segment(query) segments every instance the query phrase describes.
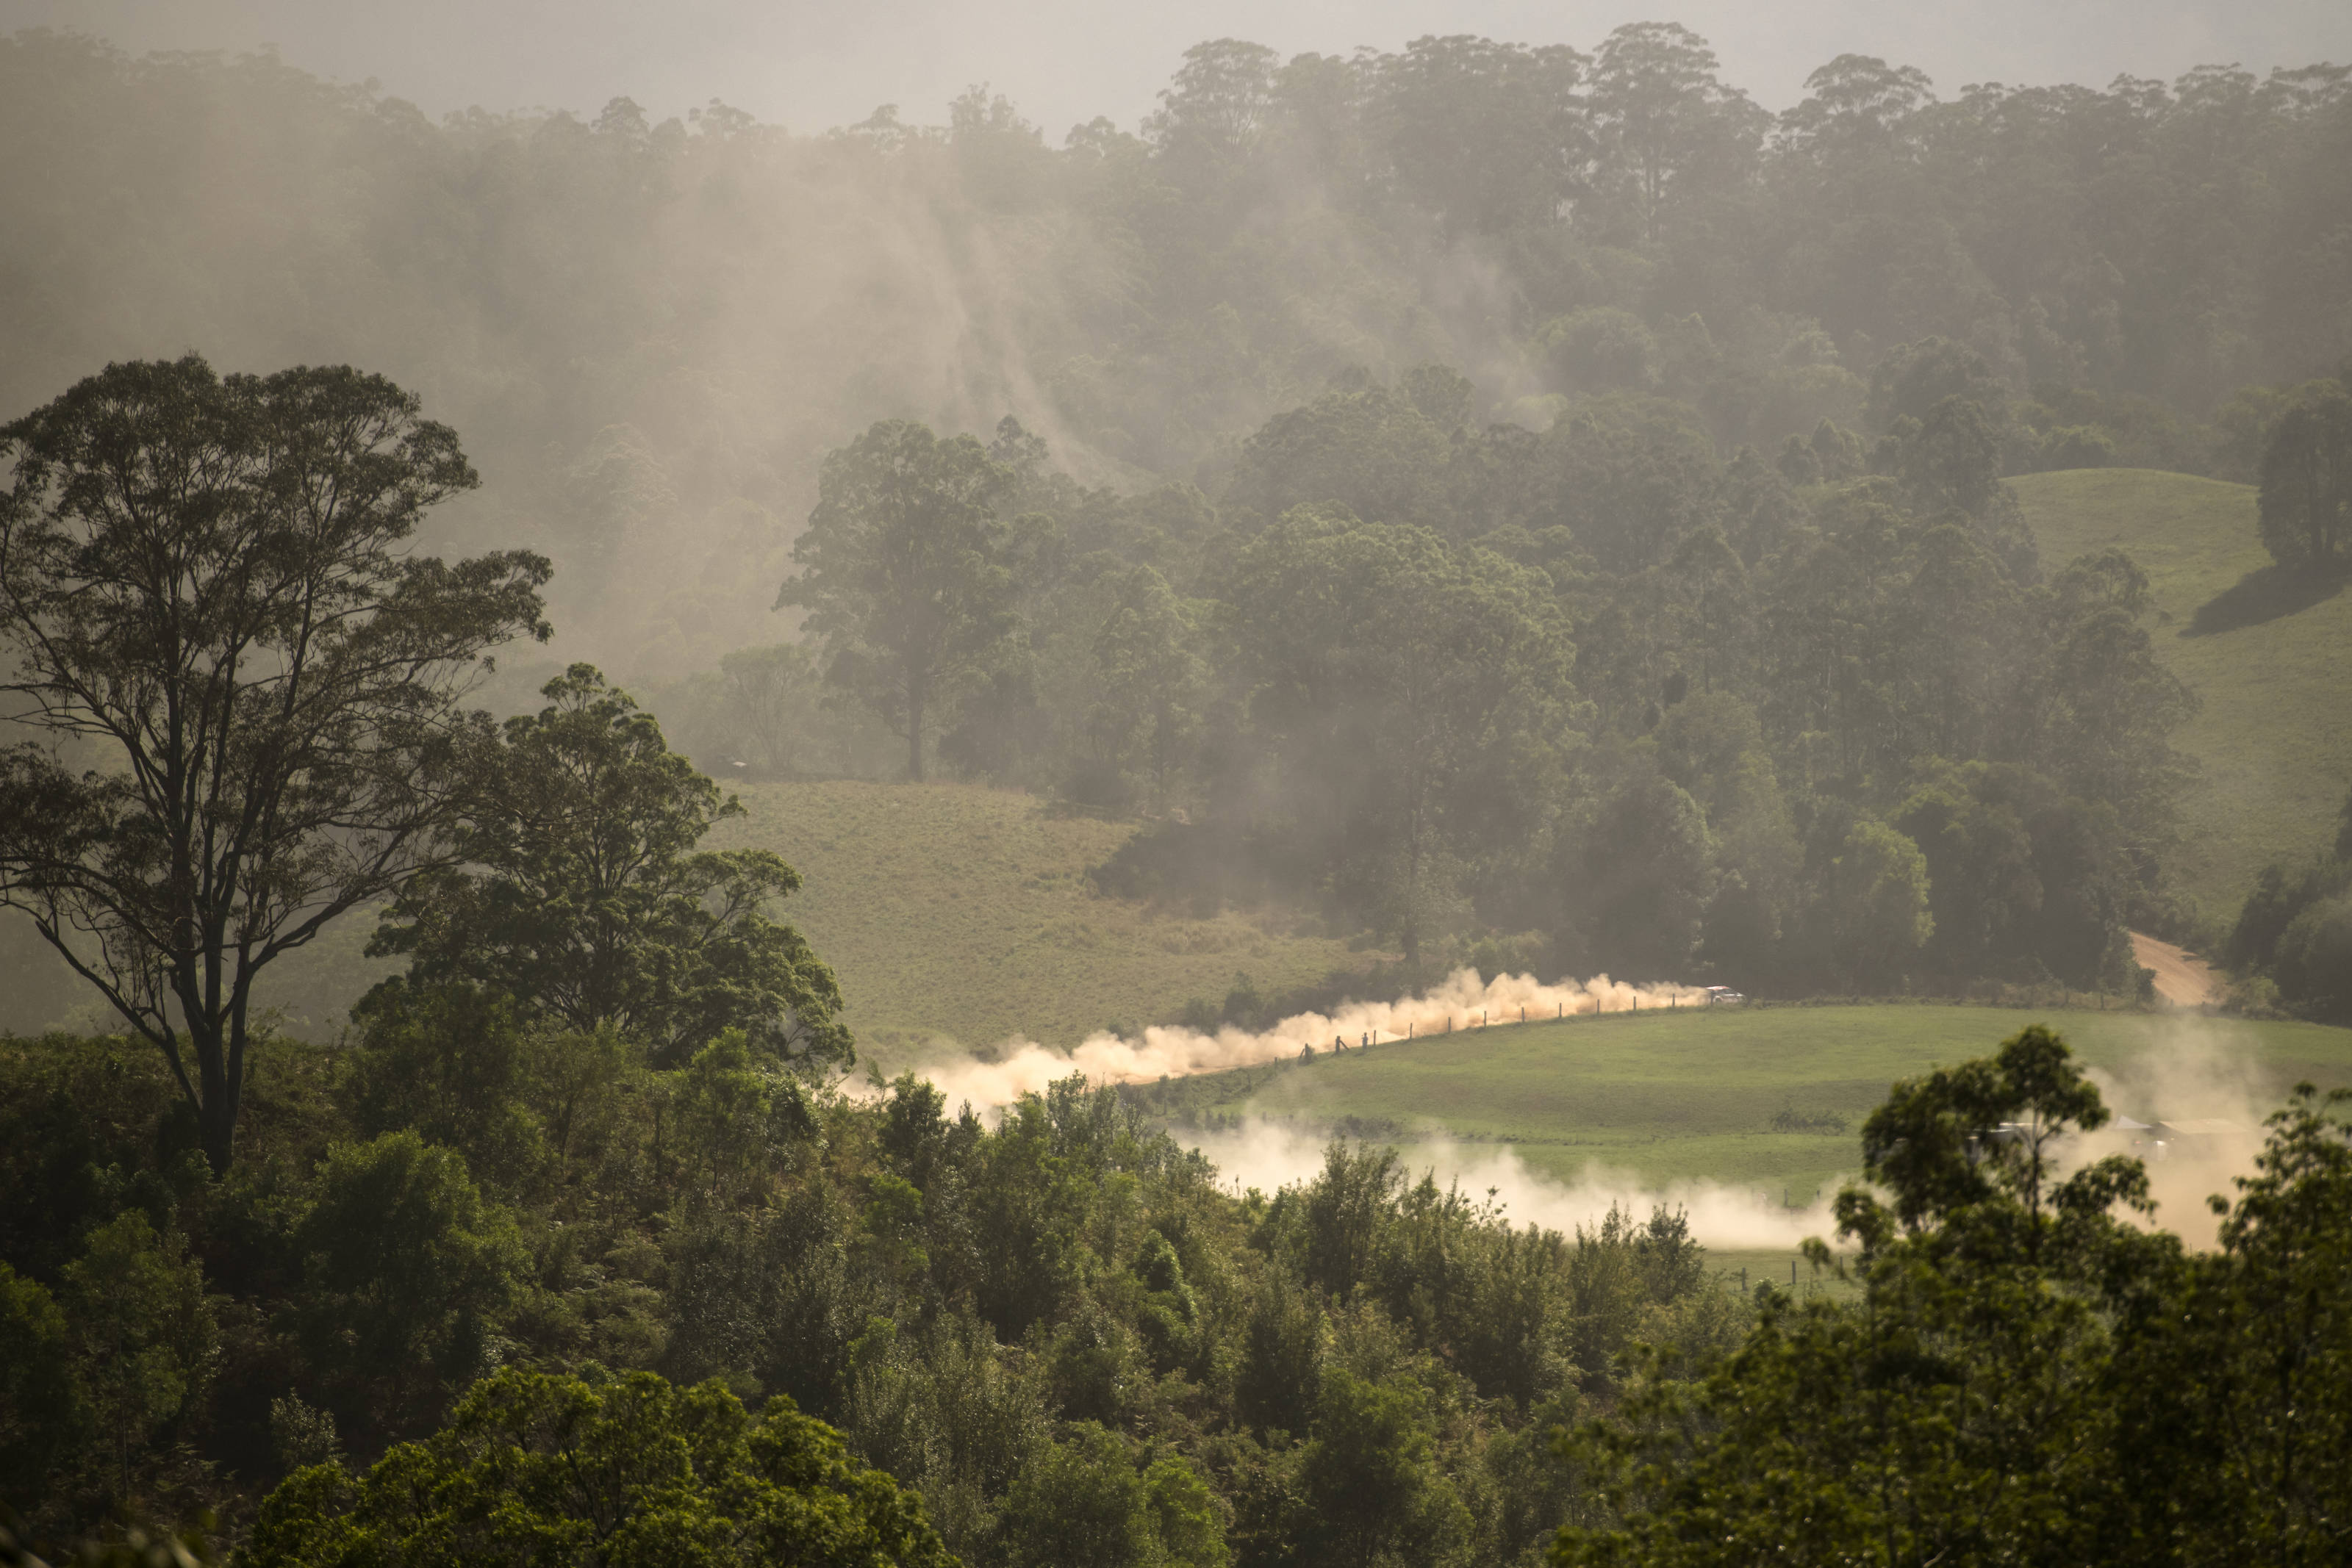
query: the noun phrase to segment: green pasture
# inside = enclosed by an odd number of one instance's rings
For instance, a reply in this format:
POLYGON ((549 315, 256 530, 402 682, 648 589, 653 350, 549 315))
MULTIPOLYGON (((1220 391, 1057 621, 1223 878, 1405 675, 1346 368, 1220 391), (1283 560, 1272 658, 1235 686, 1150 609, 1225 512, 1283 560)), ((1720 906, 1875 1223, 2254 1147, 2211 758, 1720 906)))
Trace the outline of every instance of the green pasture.
POLYGON ((2281 856, 2302 857, 2326 841, 2352 777, 2352 598, 2344 580, 2292 576, 2273 567, 2256 533, 2256 493, 2252 486, 2150 470, 2094 469, 2032 475, 2011 480, 2037 536, 2046 570, 2079 555, 2115 545, 2126 549, 2150 576, 2158 612, 2152 631, 2161 655, 2203 704, 2176 742, 2199 761, 2202 776, 2188 800, 2179 862, 2185 883, 2210 912, 2231 918, 2261 865, 2281 856))
POLYGON ((1361 968, 1368 958, 1289 914, 1229 911, 1204 920, 1092 894, 1085 874, 1138 831, 1138 822, 1071 810, 1031 795, 959 784, 843 781, 746 783, 736 788, 748 813, 713 831, 708 847, 757 846, 776 852, 801 872, 806 883, 782 908, 836 971, 860 1044, 887 1065, 896 1054, 943 1039, 982 1050, 1017 1035, 1066 1048, 1097 1029, 1171 1021, 1193 996, 1220 1003, 1242 971, 1267 994, 1320 980, 1334 968, 1361 968))
POLYGON ((2199 1059, 2266 1104, 2298 1081, 2352 1084, 2352 1030, 2307 1024, 2125 1012, 2036 1012, 1981 1007, 1895 1004, 1706 1009, 1501 1027, 1192 1080, 1168 1107, 1180 1120, 1251 1113, 1309 1129, 1351 1124, 1410 1144, 1430 1134, 1511 1147, 1529 1167, 1570 1181, 1594 1163, 1657 1187, 1685 1179, 1748 1186, 1801 1206, 1859 1166, 1859 1126, 1895 1080, 1992 1052, 2001 1040, 2036 1020, 2058 1029, 2086 1063, 2113 1077, 2112 1106, 2140 1120, 2235 1114, 2237 1096, 2184 1086, 2193 1075, 2156 1072, 2155 1063, 2199 1059), (1814 1122, 1816 1130, 1774 1131, 1774 1116, 1784 1110, 1814 1122))
MULTIPOLYGON (((862 1051, 887 1068, 943 1040, 982 1050, 1017 1035, 1066 1048, 1097 1029, 1172 1021, 1193 996, 1220 1003, 1243 971, 1266 994, 1319 981, 1334 969, 1360 970, 1373 956, 1318 934, 1315 921, 1276 911, 1224 912, 1208 919, 1093 894, 1085 874, 1139 829, 1138 822, 1071 810, 1031 795, 971 785, 833 781, 733 784, 747 813, 713 831, 706 848, 759 847, 778 852, 802 873, 805 885, 778 909, 835 969, 862 1051)), ((271 966, 257 996, 298 1038, 332 1040, 353 1000, 401 962, 362 956, 375 916, 362 910, 330 926, 316 942, 271 966)), ((0 1001, 0 1030, 110 1030, 117 1025, 100 1002, 36 941, 22 916, 0 911, 0 972, 21 979, 0 1001)))

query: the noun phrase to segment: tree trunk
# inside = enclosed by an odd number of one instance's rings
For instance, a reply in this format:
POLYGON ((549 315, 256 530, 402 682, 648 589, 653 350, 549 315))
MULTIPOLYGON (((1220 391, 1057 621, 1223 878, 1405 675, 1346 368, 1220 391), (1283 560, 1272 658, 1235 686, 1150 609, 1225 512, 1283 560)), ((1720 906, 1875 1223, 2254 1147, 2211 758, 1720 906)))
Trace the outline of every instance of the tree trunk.
POLYGON ((192 1023, 188 1040, 197 1061, 195 1109, 200 1145, 215 1180, 225 1176, 232 1162, 236 1125, 241 1095, 242 1050, 226 1050, 217 1031, 207 1040, 192 1023))

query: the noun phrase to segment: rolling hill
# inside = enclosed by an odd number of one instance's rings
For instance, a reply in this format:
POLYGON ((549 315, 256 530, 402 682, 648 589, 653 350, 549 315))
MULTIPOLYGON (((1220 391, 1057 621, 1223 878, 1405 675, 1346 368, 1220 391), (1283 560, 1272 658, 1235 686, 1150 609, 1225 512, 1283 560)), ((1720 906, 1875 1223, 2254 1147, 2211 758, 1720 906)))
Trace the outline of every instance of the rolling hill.
POLYGON ((736 789, 748 812, 712 832, 709 847, 758 846, 781 853, 806 880, 783 911, 836 970, 860 1043, 887 1063, 941 1038, 984 1049, 1017 1035, 1066 1048, 1098 1028, 1172 1021, 1191 997, 1221 1002, 1241 971, 1267 994, 1319 981, 1334 968, 1361 969, 1371 957, 1290 915, 1224 912, 1205 920, 1092 894, 1085 873, 1136 831, 1139 824, 1066 809, 1030 795, 959 784, 746 782, 736 789))
POLYGON ((2126 549, 2149 575, 2158 612, 2154 632, 2160 654, 2203 703, 2176 742, 2200 762, 2203 776, 2188 799, 2180 866, 2184 882, 2209 913, 2230 919, 2260 866, 2277 857, 2305 855, 2326 841, 2352 776, 2352 598, 2344 580, 2297 579, 2277 570, 2256 536, 2254 488, 2185 475, 2136 469, 2089 469, 2024 476, 2011 481, 2037 535, 2045 570, 2112 544, 2126 549))

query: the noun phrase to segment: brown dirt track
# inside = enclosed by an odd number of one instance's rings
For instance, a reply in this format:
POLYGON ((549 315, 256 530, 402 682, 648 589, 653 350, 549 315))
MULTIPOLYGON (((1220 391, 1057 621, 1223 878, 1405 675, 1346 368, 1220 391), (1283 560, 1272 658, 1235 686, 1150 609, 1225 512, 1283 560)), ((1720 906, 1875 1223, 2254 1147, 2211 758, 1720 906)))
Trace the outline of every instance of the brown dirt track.
POLYGON ((2220 999, 2222 986, 2209 965, 2180 947, 2138 933, 2131 933, 2136 962, 2155 973, 2155 987, 2158 996, 2166 1002, 2183 1008, 2200 1008, 2220 999))

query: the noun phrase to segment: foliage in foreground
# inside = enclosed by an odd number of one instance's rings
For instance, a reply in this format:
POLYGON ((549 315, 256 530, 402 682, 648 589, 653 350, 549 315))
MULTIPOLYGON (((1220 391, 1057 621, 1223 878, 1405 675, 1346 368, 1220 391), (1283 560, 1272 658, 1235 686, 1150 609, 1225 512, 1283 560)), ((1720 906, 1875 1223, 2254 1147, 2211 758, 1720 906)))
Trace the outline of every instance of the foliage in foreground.
POLYGON ((540 595, 550 563, 523 550, 447 563, 413 552, 412 538, 429 509, 478 483, 450 428, 424 419, 415 395, 344 365, 221 378, 192 353, 179 361, 113 364, 0 431, 0 692, 37 737, 0 750, 0 904, 29 914, 43 939, 169 1062, 215 1174, 227 1169, 243 1095, 256 977, 341 916, 394 893, 449 854, 447 831, 463 810, 462 766, 483 722, 460 703, 486 651, 520 637, 549 635, 540 595))
POLYGON ((1841 1198, 1853 1295, 1742 1301, 1715 1285, 1674 1215, 1554 1236, 1402 1175, 1387 1152, 1338 1145, 1310 1182, 1236 1197, 1109 1092, 1066 1082, 985 1128, 910 1078, 865 1105, 794 1086, 738 1041, 661 1070, 600 1037, 534 1037, 511 1009, 452 1008, 363 1038, 349 1059, 277 1046, 261 1082, 275 1086, 247 1160, 216 1185, 196 1161, 150 1053, 51 1040, 12 1058, 0 1180, 30 1198, 0 1230, 0 1390, 7 1488, 53 1536, 89 1531, 120 1505, 169 1519, 215 1507, 231 1534, 279 1561, 417 1561, 425 1542, 475 1533, 489 1562, 526 1561, 520 1540, 582 1551, 581 1519, 617 1545, 668 1519, 723 1536, 793 1518, 840 1520, 839 1455, 897 1479, 948 1552, 991 1567, 1534 1563, 1561 1521, 1560 1563, 2001 1561, 2204 1563, 2248 1540, 2301 1563, 2341 1560, 2352 1481, 2352 1139, 2341 1116, 2306 1091, 2282 1115, 2208 1255, 2132 1223, 2145 1177, 2132 1160, 2050 1163, 2106 1114, 2060 1041, 2034 1028, 1984 1060, 1897 1086, 1864 1131, 1875 1191, 1841 1198), (723 1481, 780 1422, 834 1479, 723 1481), (643 1487, 624 1511, 543 1490, 595 1455, 622 1468, 588 1488, 643 1487))
POLYGON ((916 1495, 944 1546, 970 1563, 1346 1564, 1403 1551, 1433 1562, 1531 1561, 1574 1493, 1543 1448, 1549 1427, 1617 1398, 1622 1353, 1637 1338, 1727 1345, 1742 1317, 1673 1214, 1562 1237, 1406 1176, 1385 1150, 1338 1147, 1315 1179, 1277 1193, 1234 1195, 1112 1092, 1067 1081, 986 1127, 911 1078, 863 1104, 796 1077, 739 1036, 667 1069, 612 1034, 552 1033, 502 998, 420 985, 369 1019, 347 1052, 270 1044, 242 1159, 220 1183, 207 1178, 152 1058, 126 1042, 24 1041, 0 1060, 0 1185, 28 1200, 0 1215, 5 1286, 0 1401, 31 1441, 1 1454, 5 1488, 52 1537, 90 1531, 121 1504, 165 1519, 213 1506, 234 1539, 254 1529, 253 1500, 298 1471, 317 1518, 381 1533, 407 1444, 455 1456, 489 1398, 586 1402, 683 1413, 787 1397, 916 1495), (100 1344, 84 1280, 119 1252, 152 1288, 121 1298, 119 1334, 100 1344), (118 1341, 146 1382, 113 1382, 118 1341))
POLYGON ((2035 1027, 2005 1044, 1998 1057, 1898 1086, 1864 1132, 1868 1173, 1885 1197, 1851 1188, 1839 1198, 1840 1233, 1859 1250, 1849 1269, 1860 1297, 1795 1302, 1769 1294, 1744 1344, 1696 1381, 1652 1380, 1610 1420, 1586 1426, 1563 1449, 1590 1474, 1609 1521, 1563 1530, 1551 1553, 1558 1566, 1633 1564, 2110 1563, 2340 1563, 2352 1540, 2352 1130, 2306 1085, 2276 1117, 2256 1175, 2241 1181, 2215 1253, 2186 1254, 2174 1236, 2133 1226, 2147 1187, 2138 1161, 2109 1155, 2057 1178, 2051 1156, 2107 1117, 2056 1038, 2035 1027))
POLYGON ((582 1378, 508 1370, 477 1384, 438 1434, 395 1448, 360 1479, 330 1463, 297 1471, 265 1502, 243 1562, 252 1568, 339 1568, 455 1559, 467 1563, 650 1568, 656 1564, 792 1563, 812 1568, 858 1568, 883 1562, 907 1568, 949 1568, 953 1561, 924 1521, 919 1503, 884 1475, 849 1458, 837 1433, 775 1398, 755 1417, 716 1383, 680 1390, 650 1373, 582 1378))

